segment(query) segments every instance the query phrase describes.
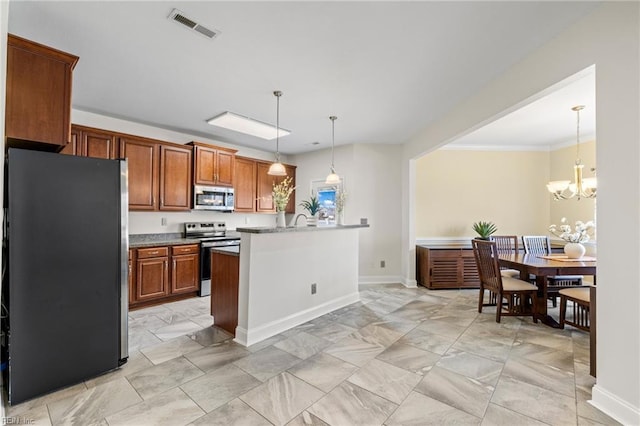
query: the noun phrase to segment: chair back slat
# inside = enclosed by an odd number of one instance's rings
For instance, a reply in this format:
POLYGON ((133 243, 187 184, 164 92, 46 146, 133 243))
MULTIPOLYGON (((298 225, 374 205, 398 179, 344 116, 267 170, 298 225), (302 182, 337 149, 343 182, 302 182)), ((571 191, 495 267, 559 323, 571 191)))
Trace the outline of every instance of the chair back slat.
POLYGON ((496 242, 497 249, 499 254, 503 254, 518 253, 518 237, 514 235, 510 235, 508 236, 491 236, 490 240, 496 242))
POLYGON ((550 240, 548 236, 522 236, 525 253, 532 254, 542 254, 546 255, 551 253, 550 240))
POLYGON ((498 260, 498 252, 496 243, 492 241, 481 240, 473 239, 472 244, 475 258, 480 279, 485 289, 490 290, 498 294, 502 294, 502 282, 498 260))

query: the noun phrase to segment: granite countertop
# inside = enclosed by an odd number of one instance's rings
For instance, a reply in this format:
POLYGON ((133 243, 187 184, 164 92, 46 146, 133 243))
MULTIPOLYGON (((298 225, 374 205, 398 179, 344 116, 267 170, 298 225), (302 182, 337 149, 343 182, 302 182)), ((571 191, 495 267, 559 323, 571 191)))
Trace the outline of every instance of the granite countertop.
POLYGON ((319 226, 311 226, 289 227, 284 228, 266 227, 236 228, 236 231, 242 233, 264 234, 269 233, 278 233, 299 232, 330 231, 360 228, 368 228, 370 224, 354 224, 352 225, 341 225, 319 226))
POLYGON ((162 233, 160 234, 135 234, 129 235, 129 248, 137 248, 159 246, 183 245, 186 244, 198 244, 201 242, 197 239, 185 239, 182 233, 162 233))

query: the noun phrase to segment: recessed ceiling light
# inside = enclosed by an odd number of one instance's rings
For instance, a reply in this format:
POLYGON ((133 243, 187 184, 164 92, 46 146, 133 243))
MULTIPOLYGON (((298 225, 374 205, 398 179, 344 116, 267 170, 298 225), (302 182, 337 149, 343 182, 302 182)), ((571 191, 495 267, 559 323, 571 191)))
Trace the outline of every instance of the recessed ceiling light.
MULTIPOLYGON (((275 126, 247 117, 227 111, 211 119, 207 120, 208 124, 246 134, 269 140, 275 139, 277 135, 276 128, 275 126)), ((280 136, 290 135, 291 131, 281 128, 280 129, 280 136)))

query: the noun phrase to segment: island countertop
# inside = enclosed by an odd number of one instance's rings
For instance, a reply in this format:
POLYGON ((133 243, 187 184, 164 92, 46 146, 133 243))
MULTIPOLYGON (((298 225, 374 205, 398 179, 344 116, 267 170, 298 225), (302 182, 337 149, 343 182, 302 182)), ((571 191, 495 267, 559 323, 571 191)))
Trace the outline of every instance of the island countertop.
POLYGON ((326 231, 361 228, 368 228, 370 224, 353 224, 351 225, 338 225, 316 226, 310 226, 288 227, 283 228, 271 227, 258 227, 236 228, 236 231, 242 233, 262 234, 273 233, 303 232, 318 231, 326 231))

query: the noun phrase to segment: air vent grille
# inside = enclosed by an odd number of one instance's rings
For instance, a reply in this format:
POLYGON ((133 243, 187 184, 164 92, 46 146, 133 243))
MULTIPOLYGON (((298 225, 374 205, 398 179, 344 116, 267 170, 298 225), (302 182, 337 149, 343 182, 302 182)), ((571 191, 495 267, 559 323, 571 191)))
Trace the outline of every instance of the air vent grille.
POLYGON ((187 17, 184 13, 177 9, 173 9, 167 18, 181 24, 198 33, 210 39, 212 39, 217 36, 220 32, 216 30, 212 30, 206 27, 187 17))

